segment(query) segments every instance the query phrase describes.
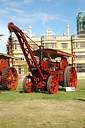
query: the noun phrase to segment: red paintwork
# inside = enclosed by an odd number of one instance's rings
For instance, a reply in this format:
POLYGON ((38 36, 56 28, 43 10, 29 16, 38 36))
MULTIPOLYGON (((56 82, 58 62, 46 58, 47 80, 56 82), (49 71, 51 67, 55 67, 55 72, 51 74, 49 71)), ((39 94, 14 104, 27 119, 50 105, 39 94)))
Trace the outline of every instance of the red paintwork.
POLYGON ((59 83, 58 82, 58 77, 53 77, 51 83, 51 88, 52 94, 56 94, 58 90, 59 83), (56 85, 58 86, 55 86, 56 85))
POLYGON ((30 93, 34 92, 35 86, 34 87, 34 82, 32 78, 28 78, 26 81, 26 89, 28 93, 30 93))
MULTIPOLYGON (((59 50, 53 49, 45 49, 43 50, 44 52, 44 57, 47 57, 47 53, 51 55, 49 56, 53 59, 55 59, 57 57, 66 57, 64 56, 68 57, 71 57, 76 58, 78 57, 69 53, 64 52, 59 50)), ((34 55, 39 56, 39 48, 38 50, 34 50, 33 53, 34 55)))
POLYGON ((28 52, 32 58, 34 63, 36 66, 39 73, 43 80, 44 79, 45 79, 39 67, 39 65, 38 65, 36 60, 29 45, 25 37, 23 32, 16 26, 12 23, 9 23, 8 25, 8 29, 12 31, 13 33, 14 31, 19 41, 21 47, 24 55, 26 59, 28 65, 33 77, 34 77, 33 71, 32 71, 30 62, 28 58, 28 52), (23 41, 25 44, 25 48, 23 43, 23 41))
POLYGON ((18 76, 17 72, 15 68, 11 67, 8 71, 6 76, 6 80, 7 88, 10 90, 15 90, 17 86, 18 82, 18 76))
POLYGON ((0 83, 4 88, 5 89, 11 90, 15 90, 17 86, 18 82, 18 75, 16 69, 12 67, 8 67, 8 63, 6 59, 1 59, 0 62, 0 83))
POLYGON ((60 68, 63 72, 68 65, 68 62, 66 58, 63 58, 60 62, 60 68))
POLYGON ((46 86, 46 82, 44 81, 40 81, 38 84, 38 88, 41 89, 42 87, 46 86))
POLYGON ((76 71, 74 67, 72 67, 70 71, 69 75, 70 87, 75 87, 76 89, 77 85, 77 75, 76 71))
POLYGON ((0 77, 0 86, 1 84, 1 75, 0 77))
POLYGON ((46 61, 42 61, 42 70, 47 71, 48 69, 48 62, 46 61))
POLYGON ((7 66, 8 68, 8 61, 5 59, 1 59, 0 62, 0 72, 2 73, 7 66))
MULTIPOLYGON (((68 62, 66 58, 67 57, 72 57, 77 58, 77 56, 64 52, 60 51, 61 50, 47 49, 42 48, 44 47, 39 47, 39 49, 37 50, 32 51, 31 48, 31 47, 26 39, 26 38, 23 32, 16 26, 12 23, 9 23, 8 26, 8 28, 10 31, 15 33, 17 37, 20 44, 22 50, 25 57, 30 70, 32 75, 33 81, 34 79, 34 84, 28 80, 27 81, 25 90, 30 93, 34 91, 34 87, 37 86, 41 89, 42 88, 45 86, 47 86, 47 83, 50 81, 51 84, 49 89, 49 86, 48 89, 49 93, 53 93, 53 94, 57 93, 58 89, 59 82, 62 82, 63 83, 62 86, 64 86, 63 79, 63 76, 65 68, 68 66, 68 62), (58 57, 62 58, 60 62, 55 61, 51 62, 53 61, 50 59, 54 59, 58 57), (35 58, 35 56, 39 57, 39 64, 35 58), (28 56, 29 54, 31 58, 31 63, 29 58, 28 56), (26 89, 27 87, 27 91, 26 89), (53 77, 50 77, 51 76, 53 77)), ((33 41, 28 37, 31 41, 35 43, 34 41, 33 41)), ((76 76, 75 75, 74 80, 76 80, 76 76)), ((75 86, 74 83, 73 86, 75 86)), ((70 77, 69 78, 70 80, 70 77)))
POLYGON ((63 75, 59 75, 59 81, 63 81, 63 75))

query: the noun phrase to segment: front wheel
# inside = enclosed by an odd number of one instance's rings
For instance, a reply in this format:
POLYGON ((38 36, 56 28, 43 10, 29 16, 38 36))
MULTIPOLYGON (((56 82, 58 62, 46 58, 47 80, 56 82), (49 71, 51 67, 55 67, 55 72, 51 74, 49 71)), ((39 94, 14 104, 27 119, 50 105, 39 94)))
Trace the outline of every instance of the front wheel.
POLYGON ((35 89, 33 77, 31 76, 26 76, 23 81, 23 89, 26 93, 30 93, 34 92, 35 89))
POLYGON ((58 78, 55 76, 53 75, 49 77, 47 83, 47 89, 50 94, 56 94, 58 90, 59 83, 58 82, 58 78))

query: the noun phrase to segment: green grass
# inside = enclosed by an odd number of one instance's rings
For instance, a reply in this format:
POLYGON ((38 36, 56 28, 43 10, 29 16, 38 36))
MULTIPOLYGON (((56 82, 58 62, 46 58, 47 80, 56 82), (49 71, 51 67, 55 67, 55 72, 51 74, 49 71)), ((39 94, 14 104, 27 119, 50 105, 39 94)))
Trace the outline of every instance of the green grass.
POLYGON ((7 91, 2 89, 2 88, 1 86, 0 95, 0 101, 18 101, 22 100, 20 101, 27 99, 25 100, 30 99, 30 100, 35 99, 51 99, 60 100, 58 101, 63 100, 75 100, 85 98, 85 80, 82 79, 78 80, 78 82, 77 87, 75 92, 66 92, 64 87, 59 86, 59 90, 58 90, 57 94, 48 94, 48 92, 34 93, 36 92, 32 93, 24 93, 22 86, 22 81, 19 81, 17 88, 15 91, 7 91))
POLYGON ((65 88, 59 87, 59 92, 58 90, 57 94, 48 94, 48 92, 35 93, 35 92, 30 94, 26 93, 23 92, 22 85, 22 81, 19 81, 19 83, 17 89, 14 91, 6 91, 1 88, 3 87, 0 87, 0 127, 3 128, 85 128, 85 81, 84 79, 80 79, 79 81, 78 79, 78 84, 75 92, 67 92, 66 93, 65 88))

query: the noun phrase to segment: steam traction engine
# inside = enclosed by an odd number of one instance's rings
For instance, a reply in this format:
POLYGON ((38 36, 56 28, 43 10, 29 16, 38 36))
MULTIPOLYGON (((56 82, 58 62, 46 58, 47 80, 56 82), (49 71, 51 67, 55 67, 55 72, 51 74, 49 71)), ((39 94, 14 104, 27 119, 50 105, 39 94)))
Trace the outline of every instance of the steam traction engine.
MULTIPOLYGON (((27 62, 29 68, 31 73, 31 75, 26 76, 23 81, 23 88, 25 92, 32 93, 35 89, 36 85, 39 89, 46 88, 49 93, 52 94, 56 94, 58 90, 59 85, 63 86, 63 87, 67 86, 74 87, 76 88, 77 84, 77 75, 76 71, 74 67, 68 65, 67 57, 72 57, 76 58, 77 57, 73 55, 65 52, 59 51, 61 50, 46 49, 42 46, 37 46, 39 47, 38 49, 33 51, 32 52, 31 47, 28 43, 26 39, 26 35, 16 26, 12 23, 9 23, 8 26, 8 30, 9 28, 10 32, 14 32, 16 35, 18 39, 22 50, 27 62), (39 60, 40 61, 36 60, 35 56, 37 56, 39 60), (58 60, 60 57, 60 63, 58 60)), ((35 43, 34 41, 33 41, 28 37, 31 41, 35 43)))
POLYGON ((3 86, 4 89, 9 90, 15 90, 17 86, 18 82, 18 75, 16 69, 13 67, 9 67, 9 62, 8 64, 9 57, 11 59, 15 59, 13 58, 15 57, 4 54, 0 53, 0 85, 3 86))

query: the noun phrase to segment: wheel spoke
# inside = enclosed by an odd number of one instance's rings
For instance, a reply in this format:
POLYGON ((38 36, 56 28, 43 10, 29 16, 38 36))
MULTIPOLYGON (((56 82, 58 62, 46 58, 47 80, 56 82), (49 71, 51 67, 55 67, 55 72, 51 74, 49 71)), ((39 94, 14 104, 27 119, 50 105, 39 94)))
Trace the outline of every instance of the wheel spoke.
POLYGON ((49 77, 50 83, 47 83, 47 85, 49 88, 48 89, 49 93, 54 94, 56 94, 58 90, 58 78, 54 76, 55 77, 51 76, 49 77))
POLYGON ((76 71, 74 67, 68 67, 67 74, 67 86, 70 87, 75 87, 76 89, 77 85, 77 75, 76 71))
POLYGON ((75 75, 75 72, 74 72, 70 74, 70 78, 71 77, 75 75))
POLYGON ((34 83, 32 77, 31 76, 27 77, 29 76, 25 77, 24 81, 23 82, 23 88, 25 92, 32 93, 33 92, 35 88, 33 84, 34 83))
POLYGON ((12 76, 13 75, 12 70, 9 70, 8 72, 8 76, 12 76))

